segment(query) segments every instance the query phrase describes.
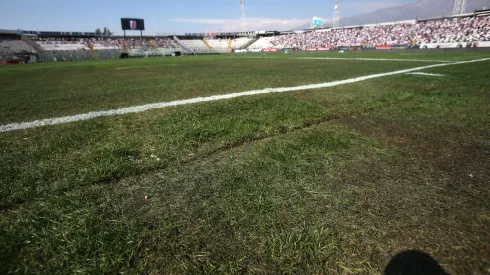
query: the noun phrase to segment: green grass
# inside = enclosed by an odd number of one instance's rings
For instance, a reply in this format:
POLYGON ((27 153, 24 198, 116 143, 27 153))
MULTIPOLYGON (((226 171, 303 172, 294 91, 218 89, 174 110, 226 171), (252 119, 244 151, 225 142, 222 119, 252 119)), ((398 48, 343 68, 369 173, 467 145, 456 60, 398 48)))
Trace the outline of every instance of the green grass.
MULTIPOLYGON (((324 89, 248 97, 185 106, 0 134, 0 273, 175 273, 380 273, 394 254, 409 249, 428 251, 451 273, 485 273, 490 267, 487 238, 490 228, 489 149, 490 124, 489 61, 437 68, 425 71, 444 74, 445 78, 399 75, 324 89)), ((1 109, 3 122, 19 121, 99 109, 212 94, 217 90, 242 91, 259 88, 317 83, 421 65, 416 63, 275 60, 242 60, 241 56, 210 57, 48 64, 0 69, 1 81, 12 81, 26 75, 26 81, 11 83, 10 91, 25 91, 10 97, 9 109, 1 109), (64 83, 57 78, 65 73, 89 87, 97 87, 93 72, 113 74, 107 84, 121 87, 118 93, 102 95, 75 89, 72 94, 63 94, 64 83), (171 83, 184 71, 191 75, 205 75, 200 92, 186 81, 180 80, 181 93, 169 87, 152 88, 145 79, 171 83), (144 72, 135 79, 146 93, 113 81, 124 76, 115 67, 143 68, 144 72), (67 97, 66 105, 41 97, 38 105, 28 99, 37 97, 37 88, 49 90, 46 94, 67 97), (35 106, 31 113, 22 111, 27 106, 35 106), (35 83, 43 78, 48 88, 35 83), (90 105, 90 96, 99 97, 90 105), (170 75, 158 76, 164 70, 170 75), (236 69, 243 75, 233 75, 236 69)), ((441 59, 465 57, 433 55, 441 59)))
POLYGON ((108 60, 99 62, 61 63, 36 64, 32 66, 0 70, 0 82, 4 88, 0 91, 0 123, 4 124, 60 116, 159 102, 237 92, 274 87, 288 87, 327 82, 365 75, 392 71, 425 65, 429 63, 395 62, 378 63, 362 61, 335 61, 325 62, 314 60, 272 60, 242 59, 222 57, 197 56, 184 58, 163 58, 128 60, 108 60))

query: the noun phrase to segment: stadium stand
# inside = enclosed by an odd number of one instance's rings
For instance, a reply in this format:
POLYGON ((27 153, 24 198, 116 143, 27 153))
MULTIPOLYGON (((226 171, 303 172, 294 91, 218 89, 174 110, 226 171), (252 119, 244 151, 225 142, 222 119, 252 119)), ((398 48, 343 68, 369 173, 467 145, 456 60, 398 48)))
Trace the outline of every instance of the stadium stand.
POLYGON ((381 45, 394 45, 412 46, 416 45, 424 47, 428 44, 451 47, 466 46, 474 42, 485 41, 490 41, 490 17, 477 17, 457 18, 441 20, 425 21, 406 23, 389 23, 381 25, 371 25, 352 27, 337 29, 330 29, 299 33, 290 34, 277 36, 273 38, 263 38, 258 41, 249 47, 249 49, 262 48, 292 48, 303 49, 325 47, 332 48, 345 46, 350 47, 354 46, 372 48, 381 45))
POLYGON ((11 49, 9 45, 5 43, 7 41, 2 41, 0 38, 0 56, 6 56, 15 54, 14 50, 11 49))
POLYGON ((156 38, 152 40, 151 40, 157 48, 172 49, 178 48, 178 47, 173 40, 166 38, 156 38))
POLYGON ((83 50, 83 49, 87 50, 89 49, 86 43, 77 42, 73 41, 68 42, 54 41, 41 41, 36 43, 45 51, 53 51, 74 50, 83 50))
POLYGON ((252 38, 242 37, 244 38, 238 38, 233 40, 233 42, 232 46, 233 50, 240 50, 245 49, 257 40, 258 39, 252 38))
POLYGON ((12 50, 17 53, 27 52, 32 53, 36 52, 36 50, 24 41, 22 40, 5 40, 7 41, 3 41, 3 44, 10 48, 12 50))
POLYGON ((198 39, 195 39, 191 40, 182 40, 187 46, 193 49, 196 53, 200 54, 204 54, 213 53, 213 51, 206 46, 202 40, 198 39))
POLYGON ((96 57, 100 59, 118 58, 122 53, 126 53, 130 56, 151 56, 170 55, 181 49, 172 40, 167 38, 150 38, 146 39, 138 38, 114 38, 110 37, 108 38, 39 38, 36 42, 44 51, 41 55, 41 61, 48 60, 69 60, 92 59, 95 57, 93 53, 90 53, 91 47, 95 52, 96 57))
POLYGON ((207 40, 208 44, 213 48, 215 52, 222 53, 226 53, 229 45, 230 41, 229 39, 209 39, 211 40, 207 40))
POLYGON ((232 33, 220 38, 203 38, 204 34, 188 34, 179 36, 145 37, 131 37, 127 38, 110 36, 97 36, 93 33, 73 33, 41 32, 6 30, 0 30, 0 60, 3 64, 12 57, 16 57, 22 60, 29 55, 35 55, 40 62, 67 60, 97 59, 119 58, 123 56, 154 56, 171 55, 180 52, 190 54, 203 54, 235 52, 277 51, 282 49, 313 50, 342 49, 346 47, 386 49, 398 47, 403 48, 450 48, 473 47, 490 47, 490 17, 487 13, 481 14, 477 13, 450 18, 444 18, 424 20, 410 20, 406 21, 329 29, 310 30, 284 34, 277 32, 255 32, 255 37, 242 37, 236 38, 232 33), (279 34, 275 36, 258 37, 262 35, 270 35, 279 34))
POLYGON ((267 48, 271 48, 275 46, 272 42, 272 41, 278 39, 275 37, 262 37, 248 47, 246 48, 249 50, 261 50, 267 48))
POLYGON ((20 36, 11 34, 4 36, 0 36, 0 64, 14 64, 30 62, 27 60, 32 60, 28 57, 37 52, 34 48, 29 45, 29 44, 22 40, 20 36))
MULTIPOLYGON (((206 39, 204 40, 195 39, 191 40, 182 40, 186 45, 195 50, 195 52, 199 54, 222 53, 227 53, 230 42, 230 39, 206 39)), ((245 48, 255 39, 252 38, 237 38, 232 40, 232 49, 237 50, 245 48)))
POLYGON ((88 45, 89 43, 93 45, 95 49, 99 50, 112 49, 120 49, 125 46, 131 49, 152 47, 151 43, 157 48, 169 48, 173 49, 177 48, 176 44, 172 40, 165 38, 146 39, 136 38, 130 38, 126 39, 118 38, 80 38, 76 39, 58 38, 54 39, 50 38, 41 38, 36 42, 45 50, 67 50, 88 49, 88 45))

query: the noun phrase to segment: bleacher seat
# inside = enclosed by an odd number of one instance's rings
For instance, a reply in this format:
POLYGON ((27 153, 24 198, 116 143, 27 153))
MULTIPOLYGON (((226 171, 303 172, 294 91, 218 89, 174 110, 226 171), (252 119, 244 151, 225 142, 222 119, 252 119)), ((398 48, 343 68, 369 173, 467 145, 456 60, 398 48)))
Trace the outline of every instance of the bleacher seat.
POLYGON ((228 39, 209 39, 211 40, 207 40, 208 44, 213 48, 215 52, 220 53, 226 53, 228 49, 229 41, 228 39))
POLYGON ((248 47, 247 48, 247 49, 252 50, 261 50, 265 48, 272 48, 275 46, 270 42, 274 39, 276 39, 273 37, 262 37, 248 47))
POLYGON ((232 44, 232 49, 235 50, 240 50, 245 48, 255 39, 251 38, 237 38, 236 40, 235 38, 232 44))
POLYGON ((25 52, 33 53, 37 51, 23 40, 5 40, 1 42, 3 43, 2 44, 8 47, 14 52, 18 53, 25 52))
POLYGON ((208 53, 213 53, 213 51, 206 46, 202 40, 197 39, 195 40, 182 40, 183 43, 192 49, 197 53, 205 54, 208 53))

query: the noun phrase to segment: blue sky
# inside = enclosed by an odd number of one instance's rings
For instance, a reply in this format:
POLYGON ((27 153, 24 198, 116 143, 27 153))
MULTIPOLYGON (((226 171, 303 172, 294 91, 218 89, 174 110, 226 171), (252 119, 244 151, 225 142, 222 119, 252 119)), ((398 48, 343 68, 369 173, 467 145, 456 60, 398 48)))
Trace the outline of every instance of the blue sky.
MULTIPOLYGON (((240 9, 239 0, 135 0, 131 1, 123 0, 0 0, 0 29, 16 29, 44 31, 93 31, 98 27, 110 27, 113 32, 121 33, 120 18, 125 17, 144 18, 146 27, 145 34, 164 33, 240 31, 240 9)), ((333 15, 334 0, 246 0, 247 30, 286 30, 307 24, 313 16, 321 17, 327 22, 333 15)), ((413 2, 416 0, 341 0, 341 16, 347 16, 371 11, 381 8, 413 2)))

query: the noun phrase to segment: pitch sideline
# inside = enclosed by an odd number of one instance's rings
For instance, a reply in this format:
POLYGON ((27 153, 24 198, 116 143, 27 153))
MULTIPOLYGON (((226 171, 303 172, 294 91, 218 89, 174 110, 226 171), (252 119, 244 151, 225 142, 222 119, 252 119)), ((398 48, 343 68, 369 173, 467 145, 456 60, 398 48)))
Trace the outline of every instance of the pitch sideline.
POLYGON ((51 118, 19 123, 13 123, 5 125, 0 125, 0 133, 19 130, 35 128, 43 126, 54 125, 80 121, 88 120, 100 117, 114 116, 142 112, 155 109, 161 109, 176 106, 227 99, 245 96, 272 93, 280 93, 293 91, 306 90, 331 87, 363 81, 371 79, 394 75, 403 74, 421 70, 452 65, 465 64, 490 60, 490 57, 481 59, 449 63, 437 64, 396 71, 386 73, 382 73, 342 80, 318 84, 313 84, 293 87, 277 88, 269 88, 258 90, 205 97, 201 97, 183 100, 148 104, 123 108, 101 111, 92 112, 69 116, 51 118))
POLYGON ((299 57, 297 58, 289 58, 292 59, 315 60, 352 60, 357 61, 355 60, 366 61, 395 61, 400 62, 398 61, 405 62, 422 62, 443 63, 453 63, 457 61, 441 60, 430 60, 410 59, 399 59, 379 58, 346 58, 326 57, 299 57))

